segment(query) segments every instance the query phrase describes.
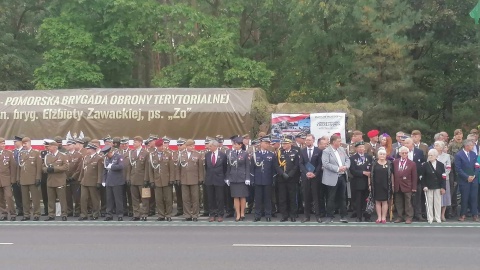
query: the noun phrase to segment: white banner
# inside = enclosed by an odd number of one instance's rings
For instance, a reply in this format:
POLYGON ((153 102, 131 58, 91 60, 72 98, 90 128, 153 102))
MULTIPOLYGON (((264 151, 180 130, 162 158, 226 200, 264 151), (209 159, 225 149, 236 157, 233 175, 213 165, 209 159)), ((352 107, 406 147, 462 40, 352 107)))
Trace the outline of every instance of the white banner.
POLYGON ((327 136, 329 139, 334 133, 339 133, 342 139, 342 143, 346 143, 345 128, 345 117, 346 117, 345 113, 314 113, 310 115, 310 127, 311 133, 315 136, 316 140, 323 136, 327 136))

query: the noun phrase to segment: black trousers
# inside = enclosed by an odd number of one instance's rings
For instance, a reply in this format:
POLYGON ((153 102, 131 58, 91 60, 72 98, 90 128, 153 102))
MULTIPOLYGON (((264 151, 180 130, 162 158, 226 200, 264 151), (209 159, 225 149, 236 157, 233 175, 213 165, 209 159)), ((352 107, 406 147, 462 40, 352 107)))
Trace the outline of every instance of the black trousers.
MULTIPOLYGON (((422 184, 417 184, 417 191, 412 197, 412 203, 414 210, 414 216, 418 218, 419 216, 420 218, 423 212, 424 214, 426 210, 425 207, 425 199, 426 199, 424 195, 423 189, 421 185, 422 184)), ((418 181, 419 183, 421 182, 419 181, 418 181)))
POLYGON ((177 213, 179 213, 183 215, 183 203, 182 192, 181 185, 177 185, 175 184, 174 186, 175 190, 177 206, 177 213))
POLYGON ((352 190, 352 198, 354 193, 355 193, 355 198, 354 205, 353 205, 357 215, 357 218, 362 218, 362 214, 365 212, 366 204, 366 200, 369 194, 368 188, 364 190, 352 190))
MULTIPOLYGON (((99 190, 101 205, 100 213, 105 214, 107 211, 107 204, 106 191, 106 187, 101 186, 99 190)), ((114 207, 113 209, 115 209, 114 207)))
POLYGON ((115 212, 118 217, 122 217, 124 213, 123 203, 124 201, 124 188, 123 184, 118 186, 107 186, 106 189, 106 213, 108 217, 112 217, 113 215, 113 211, 115 208, 115 212))
POLYGON ((233 214, 234 210, 233 203, 233 199, 231 195, 230 188, 230 187, 225 184, 224 187, 224 192, 225 206, 225 210, 227 214, 233 214))
POLYGON ((327 215, 329 217, 333 217, 336 206, 337 201, 338 201, 340 212, 340 216, 344 218, 347 214, 346 203, 345 194, 346 196, 346 176, 344 175, 339 175, 336 186, 327 186, 328 192, 327 215))
POLYGON ((316 217, 320 216, 319 196, 318 195, 319 188, 319 184, 321 184, 317 178, 312 178, 308 179, 307 177, 307 179, 303 181, 303 192, 305 203, 304 208, 304 212, 305 218, 310 218, 311 209, 312 205, 312 201, 315 208, 315 213, 316 217))
POLYGON ((254 185, 249 185, 251 186, 248 186, 249 195, 247 199, 247 209, 251 211, 253 210, 253 206, 255 198, 255 189, 254 185))
POLYGON ((41 188, 42 198, 44 209, 44 213, 47 214, 48 214, 48 201, 47 184, 47 180, 48 174, 44 173, 42 173, 41 182, 41 188))
POLYGON ((297 185, 296 181, 290 181, 286 182, 278 182, 278 203, 280 212, 283 218, 295 218, 297 213, 296 194, 297 196, 297 185))
POLYGON ((208 193, 207 186, 204 184, 202 184, 203 204, 203 213, 205 214, 209 214, 209 209, 210 211, 209 204, 208 193))
POLYGON ((21 186, 16 184, 12 184, 12 189, 13 195, 15 202, 17 214, 22 214, 23 212, 22 195, 21 190, 21 186))
POLYGON ((321 179, 319 179, 318 186, 318 200, 319 208, 318 206, 319 211, 319 215, 326 215, 326 207, 328 191, 327 186, 322 183, 321 179))
POLYGON ((261 218, 262 214, 263 209, 264 210, 265 216, 271 218, 272 216, 272 205, 271 200, 272 186, 270 185, 256 185, 254 186, 255 200, 255 218, 261 218))
POLYGON ((213 217, 217 216, 219 217, 223 217, 224 215, 224 206, 225 208, 224 201, 225 201, 224 196, 225 191, 224 190, 224 186, 223 186, 206 185, 206 187, 208 195, 209 216, 213 217))
POLYGON ((125 212, 129 213, 133 213, 133 206, 130 187, 126 183, 124 186, 123 184, 123 190, 124 194, 123 199, 123 204, 124 214, 125 212))

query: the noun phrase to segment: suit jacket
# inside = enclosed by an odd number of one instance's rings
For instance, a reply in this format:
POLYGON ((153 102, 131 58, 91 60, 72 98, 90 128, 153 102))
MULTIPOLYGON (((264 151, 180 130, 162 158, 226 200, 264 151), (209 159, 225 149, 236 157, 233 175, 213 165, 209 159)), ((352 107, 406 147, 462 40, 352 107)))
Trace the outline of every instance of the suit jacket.
POLYGON ((54 170, 53 173, 48 173, 47 182, 47 187, 61 187, 66 185, 66 172, 68 169, 68 158, 65 154, 58 151, 55 155, 51 154, 50 153, 46 155, 43 170, 43 172, 47 173, 47 167, 53 167, 54 170))
POLYGON ((17 176, 19 180, 21 185, 34 185, 37 180, 41 180, 43 163, 42 164, 42 159, 38 150, 32 149, 29 151, 24 151, 26 150, 20 152, 18 157, 19 163, 17 167, 18 172, 17 176))
POLYGON ((250 180, 250 154, 244 150, 240 150, 238 154, 234 151, 231 151, 227 157, 228 164, 227 169, 227 173, 226 178, 232 183, 243 183, 247 180, 250 180))
POLYGON ((69 160, 69 168, 66 174, 67 174, 67 177, 71 177, 73 178, 77 177, 78 178, 77 172, 79 172, 79 167, 80 169, 83 159, 83 157, 81 153, 77 151, 76 151, 72 153, 71 152, 67 152, 67 154, 66 154, 69 160))
POLYGON ((150 156, 148 151, 142 148, 137 156, 137 149, 130 150, 129 154, 128 173, 126 179, 127 181, 131 181, 131 185, 135 185, 139 186, 144 184, 144 182, 148 180, 149 158, 150 156))
POLYGON ((429 149, 427 144, 426 144, 422 142, 420 142, 418 148, 419 149, 423 152, 424 157, 427 157, 429 149))
POLYGON ((277 172, 277 176, 278 182, 299 182, 299 154, 298 150, 297 150, 292 147, 288 152, 283 149, 278 150, 275 154, 278 162, 278 166, 276 168, 277 172), (285 172, 288 176, 287 180, 282 176, 285 172))
POLYGON ((350 183, 352 190, 364 190, 368 189, 368 177, 363 174, 364 171, 370 172, 373 162, 373 157, 370 155, 365 153, 362 161, 361 156, 357 153, 350 157, 350 168, 349 170, 351 175, 353 176, 350 183))
POLYGON ((123 156, 117 153, 115 153, 111 158, 105 157, 104 156, 103 167, 104 167, 103 172, 104 172, 103 181, 106 185, 107 186, 121 186, 125 184, 125 179, 123 171, 125 166, 124 160, 123 156), (111 166, 108 170, 107 168, 111 163, 111 166))
MULTIPOLYGON (((322 162, 324 170, 323 171, 322 183, 328 186, 335 186, 338 181, 339 174, 338 170, 340 166, 335 155, 334 150, 331 145, 323 151, 322 156, 322 162)), ((344 148, 340 147, 337 150, 339 154, 340 158, 342 162, 342 166, 350 167, 350 160, 345 152, 344 148)), ((348 180, 348 169, 345 173, 348 180)))
POLYGON ((169 151, 156 151, 150 154, 149 179, 154 183, 156 187, 164 187, 168 186, 171 182, 175 181, 175 167, 173 162, 172 153, 169 151))
POLYGON ((2 150, 4 151, 0 151, 0 160, 4 162, 0 162, 0 187, 7 187, 11 186, 11 184, 15 183, 17 178, 17 163, 12 152, 7 150, 2 150))
POLYGON ((441 162, 437 160, 436 162, 436 166, 435 170, 434 170, 430 161, 425 162, 422 166, 422 175, 421 182, 422 188, 426 187, 429 189, 439 189, 441 188, 446 189, 446 179, 444 180, 442 176, 443 173, 445 173, 445 165, 441 162))
POLYGON ((212 156, 214 152, 208 151, 205 155, 205 185, 221 186, 225 185, 226 174, 228 169, 227 166, 227 155, 219 149, 216 154, 215 158, 216 160, 215 164, 212 164, 212 156))
MULTIPOLYGON (((419 178, 422 174, 422 165, 426 160, 422 150, 419 149, 414 147, 413 150, 413 159, 412 161, 416 163, 417 175, 419 178)), ((399 153, 397 153, 396 156, 396 158, 400 158, 399 153)))
POLYGON ((314 147, 311 155, 311 159, 309 161, 308 154, 308 148, 304 148, 300 150, 299 157, 300 155, 299 165, 301 173, 301 177, 302 181, 306 181, 308 179, 306 175, 308 171, 305 166, 309 163, 315 167, 315 170, 312 172, 316 175, 315 176, 312 180, 320 180, 322 177, 323 172, 322 165, 322 151, 318 147, 314 147))
POLYGON ((477 169, 475 169, 475 164, 477 161, 477 155, 472 151, 469 152, 469 159, 467 156, 464 150, 463 149, 459 151, 458 151, 456 155, 455 156, 455 167, 459 182, 466 182, 468 181, 468 177, 476 175, 477 169))
POLYGON ((416 163, 412 161, 407 158, 404 168, 400 168, 400 164, 401 160, 400 158, 393 160, 394 174, 394 192, 412 193, 412 191, 417 189, 418 177, 417 170, 418 172, 416 163))
POLYGON ((192 151, 189 158, 187 151, 183 151, 179 156, 178 164, 177 169, 177 173, 180 177, 180 181, 182 185, 197 185, 204 180, 204 166, 201 166, 201 154, 196 151, 192 151))
POLYGON ((266 151, 262 154, 261 150, 254 152, 253 156, 251 159, 250 173, 251 177, 251 182, 257 185, 272 185, 277 174, 277 170, 276 169, 278 165, 278 160, 273 152, 266 151))
POLYGON ((103 162, 104 162, 103 158, 97 154, 93 155, 95 156, 88 155, 84 157, 80 166, 81 167, 80 171, 79 180, 81 185, 93 187, 102 182, 104 175, 104 166, 103 162))

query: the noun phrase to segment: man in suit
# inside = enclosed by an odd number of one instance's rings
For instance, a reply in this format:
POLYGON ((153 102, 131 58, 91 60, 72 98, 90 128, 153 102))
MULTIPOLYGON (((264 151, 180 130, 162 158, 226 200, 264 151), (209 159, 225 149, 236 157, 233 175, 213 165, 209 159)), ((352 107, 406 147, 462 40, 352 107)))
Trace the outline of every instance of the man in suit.
POLYGON ((171 216, 172 216, 173 200, 173 186, 175 179, 175 168, 173 163, 172 152, 165 149, 163 138, 155 141, 156 151, 150 154, 149 178, 151 185, 155 191, 156 207, 158 214, 157 221, 172 221, 171 216))
POLYGON ((460 150, 455 156, 455 166, 458 178, 457 179, 461 195, 461 208, 459 221, 463 222, 468 208, 469 208, 473 217, 473 221, 478 221, 478 200, 477 202, 479 184, 476 178, 478 170, 477 155, 472 150, 475 144, 470 140, 465 140, 463 143, 463 150, 460 150))
POLYGON ((102 183, 106 188, 106 197, 107 201, 106 205, 106 216, 105 221, 109 221, 113 219, 113 212, 114 208, 117 216, 118 221, 123 221, 124 208, 123 207, 123 199, 124 191, 123 187, 125 183, 125 178, 123 172, 125 165, 123 160, 123 156, 115 152, 113 147, 107 144, 101 151, 105 156, 103 166, 104 170, 103 171, 104 175, 103 176, 102 183))
POLYGON ((301 149, 299 165, 301 173, 301 178, 303 186, 304 204, 304 214, 305 216, 301 223, 310 221, 310 217, 312 202, 315 208, 316 222, 321 223, 322 221, 320 217, 319 192, 323 170, 322 167, 322 150, 314 146, 315 139, 313 134, 307 134, 305 141, 306 148, 301 149))
MULTIPOLYGON (((417 171, 417 177, 421 177, 419 176, 422 175, 421 169, 423 164, 426 160, 422 150, 414 146, 414 141, 410 138, 406 138, 404 141, 404 145, 409 151, 407 157, 411 161, 415 162, 417 171)), ((420 179, 417 179, 417 184, 416 191, 412 197, 412 202, 414 209, 414 219, 421 221, 427 221, 422 215, 422 209, 426 210, 424 206, 425 198, 423 194, 421 186, 420 179)), ((401 155, 397 154, 396 158, 399 158, 401 155)))
POLYGON ((428 145, 425 143, 421 142, 422 136, 421 132, 418 130, 413 130, 411 135, 415 148, 422 150, 424 157, 427 157, 428 151, 428 145))
POLYGON ((467 137, 467 139, 472 140, 472 141, 474 144, 474 146, 472 150, 478 156, 480 152, 480 147, 478 143, 479 135, 479 131, 476 129, 472 129, 471 131, 470 129, 470 133, 467 137))
POLYGON ((340 221, 344 223, 348 222, 345 217, 347 215, 346 202, 345 198, 347 177, 348 170, 350 166, 350 159, 345 151, 341 146, 341 138, 336 135, 332 135, 330 139, 330 146, 323 151, 322 156, 322 163, 324 168, 323 173, 322 183, 328 186, 327 218, 324 223, 328 223, 332 222, 337 199, 338 198, 341 218, 340 221))
POLYGON ((398 153, 400 147, 404 145, 403 144, 402 137, 405 136, 404 132, 402 131, 398 131, 396 134, 396 142, 392 144, 392 151, 394 154, 395 157, 398 153))
POLYGON ((254 222, 257 222, 261 220, 262 212, 264 209, 265 217, 267 222, 271 222, 272 213, 271 194, 272 188, 275 184, 276 168, 278 165, 278 160, 273 152, 268 151, 270 144, 270 137, 266 136, 260 138, 260 149, 254 152, 252 155, 250 170, 251 168, 251 184, 255 187, 254 191, 255 201, 255 209, 254 222))
POLYGON ((4 162, 0 162, 0 220, 2 221, 8 219, 8 214, 10 214, 10 220, 15 222, 17 214, 15 210, 13 199, 12 188, 12 184, 16 183, 17 167, 17 163, 12 152, 5 149, 5 139, 0 137, 0 159, 4 162))
MULTIPOLYGON (((208 193, 209 217, 209 222, 217 221, 222 222, 223 220, 225 204, 224 191, 224 185, 230 186, 230 183, 226 180, 227 166, 227 155, 219 149, 219 143, 215 140, 209 142, 209 150, 205 155, 205 185, 208 193)), ((226 200, 230 200, 232 198, 226 198, 226 200)))
MULTIPOLYGON (((190 139, 185 142, 186 151, 182 151, 179 157, 177 169, 180 180, 182 192, 184 216, 186 221, 198 221, 199 211, 199 185, 204 182, 204 168, 201 164, 201 156, 199 152, 195 151, 195 144, 194 140, 190 139)), ((224 181, 222 185, 226 185, 224 181)))
MULTIPOLYGON (((373 157, 366 152, 365 142, 362 141, 355 144, 356 154, 350 156, 350 172, 352 176, 350 184, 351 183, 352 195, 355 199, 354 204, 354 208, 356 211, 356 222, 361 222, 362 220, 363 213, 366 207, 366 200, 369 194, 369 189, 368 180, 370 176, 370 172, 372 165, 373 161, 373 157)), ((366 215, 366 221, 368 221, 370 217, 366 215)))
POLYGON ((412 195, 417 191, 418 175, 416 163, 408 159, 409 148, 403 146, 399 148, 400 158, 395 159, 393 163, 394 171, 394 189, 395 207, 396 207, 398 216, 394 223, 399 223, 405 221, 406 224, 411 224, 414 213, 412 206, 412 195))
POLYGON ((139 220, 146 221, 149 214, 149 202, 150 198, 142 198, 142 188, 150 188, 150 181, 148 180, 149 152, 142 148, 143 138, 139 136, 135 136, 133 139, 133 148, 129 153, 129 162, 127 165, 127 175, 126 180, 128 185, 129 182, 132 196, 133 208, 133 216, 131 221, 137 221, 139 220))
MULTIPOLYGON (((15 200, 16 210, 18 214, 18 216, 22 216, 24 215, 22 195, 21 186, 15 182, 12 185, 13 196, 15 200)), ((15 149, 13 151, 14 158, 17 165, 19 164, 19 154, 23 149, 23 145, 22 140, 25 136, 21 135, 19 136, 15 136, 14 139, 14 145, 15 149)))
POLYGON ((49 153, 46 155, 43 170, 44 172, 48 173, 47 184, 48 202, 48 218, 44 221, 51 221, 55 220, 56 208, 56 200, 57 198, 60 202, 62 220, 67 222, 67 209, 65 188, 66 184, 66 172, 68 169, 68 159, 66 155, 58 151, 59 144, 54 141, 49 143, 49 153))
POLYGON ((17 170, 17 182, 21 185, 24 210, 24 214, 22 221, 30 220, 30 215, 33 214, 33 220, 38 221, 41 214, 40 209, 40 193, 39 188, 41 184, 41 179, 43 163, 39 151, 31 148, 31 139, 25 136, 22 140, 23 145, 23 149, 19 154, 17 170), (30 202, 31 200, 33 208, 31 212, 30 202))
POLYGON ((99 189, 101 185, 103 177, 103 158, 96 153, 97 146, 93 144, 89 144, 85 147, 87 150, 87 154, 82 161, 79 168, 80 172, 78 177, 81 187, 81 213, 79 221, 88 219, 88 209, 90 202, 91 204, 92 215, 91 220, 97 220, 100 212, 100 196, 99 189))
MULTIPOLYGON (((231 196, 230 187, 228 187, 225 183, 224 185, 224 197, 225 203, 226 218, 233 217, 234 214, 234 210, 233 199, 231 196)), ((223 135, 216 135, 215 139, 219 144, 219 150, 227 155, 229 154, 230 150, 228 147, 224 146, 224 139, 223 135)))

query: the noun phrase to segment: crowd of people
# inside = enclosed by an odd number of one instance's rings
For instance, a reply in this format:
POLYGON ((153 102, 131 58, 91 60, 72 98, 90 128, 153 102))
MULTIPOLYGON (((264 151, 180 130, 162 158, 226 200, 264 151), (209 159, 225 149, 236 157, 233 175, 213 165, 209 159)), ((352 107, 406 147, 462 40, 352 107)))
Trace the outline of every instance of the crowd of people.
POLYGON ((177 149, 171 150, 170 138, 151 135, 145 140, 139 136, 134 137, 132 147, 129 138, 108 136, 100 140, 85 138, 64 141, 60 136, 44 142, 45 150, 41 151, 32 148, 31 139, 24 136, 15 136, 15 150, 5 150, 5 139, 0 138, 0 195, 0 220, 16 221, 19 215, 22 221, 38 221, 43 214, 47 221, 54 221, 58 215, 65 222, 70 215, 82 220, 96 220, 103 216, 105 221, 116 219, 121 222, 126 215, 133 221, 145 221, 154 215, 157 221, 172 221, 172 216, 183 216, 185 221, 198 221, 200 216, 207 216, 209 222, 223 222, 225 218, 233 218, 237 222, 246 221, 246 214, 253 213, 252 222, 270 221, 278 215, 279 222, 295 222, 303 212, 302 222, 310 222, 313 215, 318 223, 331 223, 338 214, 340 222, 347 223, 349 210, 356 222, 397 223, 404 222, 410 225, 413 221, 444 222, 450 218, 478 221, 480 161, 479 157, 478 130, 472 128, 465 140, 462 130, 456 129, 452 141, 446 132, 436 133, 430 146, 423 142, 421 132, 417 130, 407 133, 400 131, 396 133, 395 143, 390 135, 372 129, 365 135, 360 131, 353 131, 350 144, 344 144, 339 134, 317 138, 310 134, 278 137, 261 133, 253 141, 248 134, 231 136, 232 148, 224 146, 223 135, 205 138, 205 150, 196 151, 193 139, 177 138, 177 149), (460 212, 457 203, 460 194, 460 212), (175 203, 177 212, 173 213, 175 203))

